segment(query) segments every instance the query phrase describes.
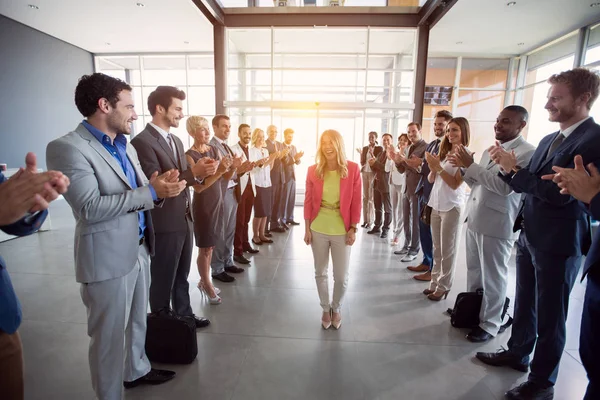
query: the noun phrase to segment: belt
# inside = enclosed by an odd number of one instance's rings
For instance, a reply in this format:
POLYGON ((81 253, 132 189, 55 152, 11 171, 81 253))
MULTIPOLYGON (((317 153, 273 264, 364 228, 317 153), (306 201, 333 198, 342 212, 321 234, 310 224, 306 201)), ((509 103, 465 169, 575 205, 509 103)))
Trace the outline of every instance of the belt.
POLYGON ((145 236, 142 236, 139 240, 139 246, 143 245, 145 241, 145 236))
POLYGON ((341 208, 338 206, 324 204, 320 204, 322 205, 319 207, 332 210, 338 210, 341 208))

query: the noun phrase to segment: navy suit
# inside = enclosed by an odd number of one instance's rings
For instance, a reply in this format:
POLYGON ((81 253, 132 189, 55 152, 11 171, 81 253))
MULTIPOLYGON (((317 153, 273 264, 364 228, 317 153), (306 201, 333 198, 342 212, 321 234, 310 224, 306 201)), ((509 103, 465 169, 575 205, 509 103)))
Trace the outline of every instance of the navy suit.
MULTIPOLYGON (((589 383, 584 400, 600 399, 600 361, 598 357, 600 353, 600 236, 600 230, 599 228, 593 239, 592 246, 586 258, 583 275, 587 277, 588 281, 585 296, 581 325, 580 342, 580 356, 589 378, 589 383)), ((597 220, 600 220, 600 193, 594 197, 589 206, 592 217, 597 220)))
POLYGON ((551 155, 547 156, 550 146, 560 132, 553 133, 543 138, 533 155, 528 166, 515 173, 501 175, 516 193, 525 193, 523 207, 517 221, 522 218, 524 228, 517 242, 517 274, 514 324, 511 338, 508 343, 509 351, 522 358, 522 362, 528 362, 529 356, 535 347, 529 380, 544 386, 552 386, 556 381, 560 359, 564 350, 566 331, 566 320, 570 293, 583 257, 590 245, 590 224, 585 208, 573 197, 560 194, 560 189, 551 181, 542 180, 541 176, 553 173, 552 166, 573 168, 574 155, 581 155, 585 164, 592 162, 600 166, 600 127, 590 117, 574 130, 551 155))

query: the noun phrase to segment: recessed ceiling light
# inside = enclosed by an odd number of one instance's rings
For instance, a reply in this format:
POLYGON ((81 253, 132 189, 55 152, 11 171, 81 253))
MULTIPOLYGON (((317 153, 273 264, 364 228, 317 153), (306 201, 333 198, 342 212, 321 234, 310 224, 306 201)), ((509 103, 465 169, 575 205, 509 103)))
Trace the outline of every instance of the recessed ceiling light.
POLYGON ((139 7, 145 7, 145 4, 141 3, 142 2, 138 2, 135 4, 139 7))
POLYGON ((184 41, 183 43, 187 45, 187 44, 191 43, 188 41, 184 41))
POLYGON ((109 42, 105 42, 105 46, 106 45, 110 46, 112 44, 109 42))
POLYGON ((515 6, 517 4, 516 1, 511 1, 506 4, 506 5, 510 7, 513 6, 515 6))
POLYGON ((456 42, 457 45, 460 45, 464 43, 461 41, 456 42))
POLYGON ((517 44, 519 45, 517 46, 522 46, 526 43, 523 42, 521 42, 517 44))
POLYGON ((599 7, 600 5, 600 3, 597 2, 595 3, 590 4, 590 7, 599 7))
POLYGON ((31 9, 37 10, 40 8, 36 5, 30 4, 27 6, 31 9))

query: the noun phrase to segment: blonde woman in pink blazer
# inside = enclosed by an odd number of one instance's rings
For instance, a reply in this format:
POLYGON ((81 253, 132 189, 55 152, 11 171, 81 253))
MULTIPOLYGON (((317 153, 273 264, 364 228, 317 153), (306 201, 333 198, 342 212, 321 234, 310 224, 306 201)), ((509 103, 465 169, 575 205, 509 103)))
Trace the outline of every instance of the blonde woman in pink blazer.
POLYGON ((339 329, 341 325, 341 305, 347 287, 350 252, 351 247, 355 241, 357 225, 360 220, 362 201, 362 187, 360 169, 356 163, 347 161, 342 136, 336 130, 327 130, 321 136, 316 155, 316 164, 308 168, 304 205, 305 231, 305 242, 312 247, 315 266, 315 278, 323 314, 321 319, 322 327, 327 330, 332 324, 335 329, 339 329), (333 266, 334 287, 332 301, 330 302, 327 273, 330 252, 333 266))

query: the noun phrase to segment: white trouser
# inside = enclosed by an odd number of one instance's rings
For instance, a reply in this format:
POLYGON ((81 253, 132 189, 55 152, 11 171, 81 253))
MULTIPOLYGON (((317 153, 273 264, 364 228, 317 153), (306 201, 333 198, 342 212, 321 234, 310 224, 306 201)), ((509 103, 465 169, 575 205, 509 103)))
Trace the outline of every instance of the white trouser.
POLYGON ((131 272, 122 277, 100 282, 81 284, 81 297, 87 309, 88 325, 88 335, 91 339, 89 349, 89 361, 92 384, 98 400, 121 400, 123 396, 123 381, 134 381, 150 372, 151 366, 145 352, 148 298, 150 279, 150 257, 145 243, 139 247, 138 259, 131 272))
POLYGON ((483 288, 483 298, 479 316, 481 329, 494 336, 497 335, 502 322, 501 315, 506 298, 508 275, 508 267, 514 240, 496 238, 483 235, 467 229, 465 238, 466 246, 467 276, 467 291, 473 291, 483 288))
POLYGON ((433 247, 433 266, 431 274, 430 290, 439 291, 449 291, 452 286, 458 249, 463 221, 461 217, 461 209, 456 206, 450 210, 445 212, 432 209, 430 224, 431 228, 433 247))
POLYGON ((391 200, 393 221, 392 225, 393 233, 394 238, 399 238, 403 232, 403 205, 402 200, 403 196, 402 192, 403 190, 403 185, 399 185, 391 184, 390 189, 391 200))
POLYGON ((349 273, 348 274, 351 246, 346 245, 346 235, 326 235, 311 230, 312 236, 312 246, 315 268, 315 278, 321 306, 324 312, 329 312, 330 308, 335 312, 339 312, 341 308, 342 302, 346 291, 349 273), (330 251, 333 267, 334 288, 331 304, 329 298, 328 275, 329 258, 330 251))
POLYGON ((368 225, 374 223, 374 189, 373 187, 375 175, 373 172, 361 172, 362 177, 363 195, 362 201, 363 209, 363 222, 368 225))

